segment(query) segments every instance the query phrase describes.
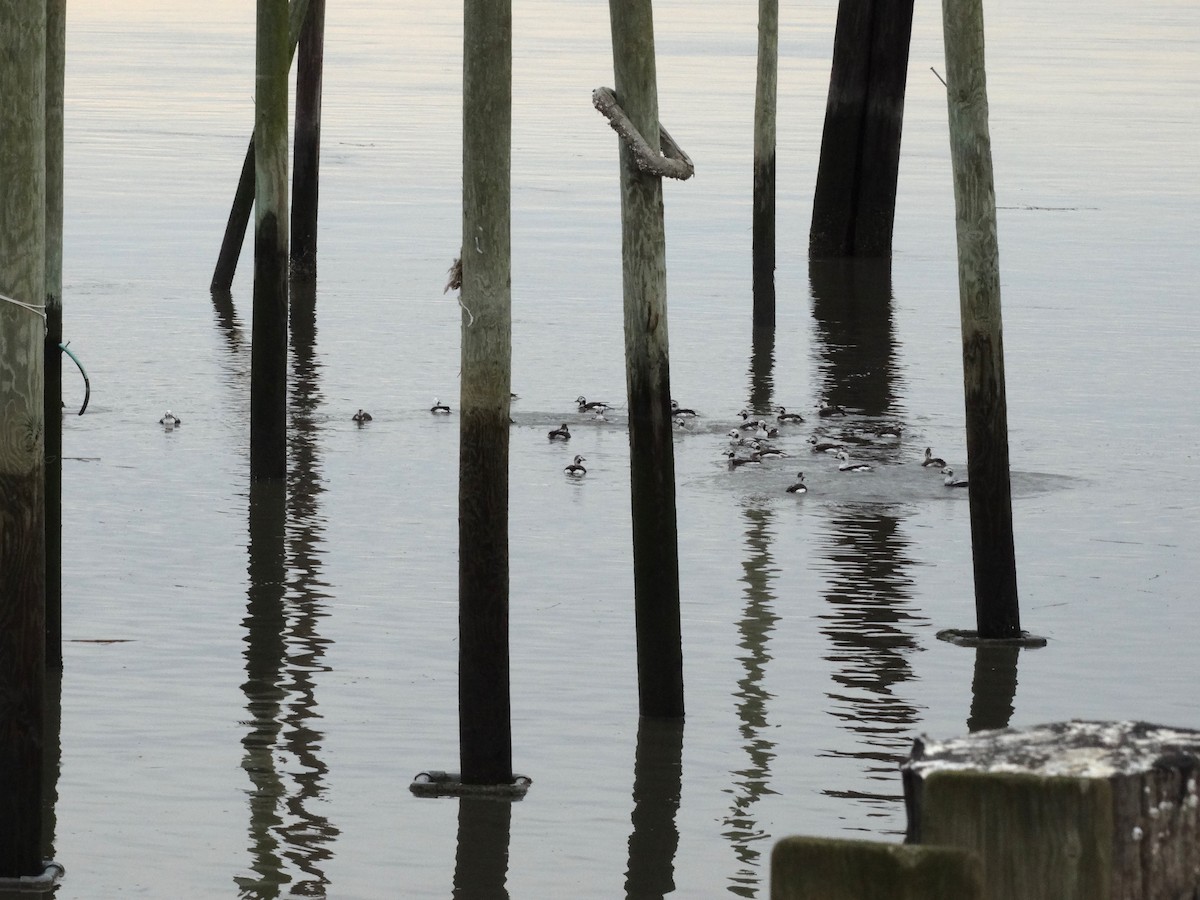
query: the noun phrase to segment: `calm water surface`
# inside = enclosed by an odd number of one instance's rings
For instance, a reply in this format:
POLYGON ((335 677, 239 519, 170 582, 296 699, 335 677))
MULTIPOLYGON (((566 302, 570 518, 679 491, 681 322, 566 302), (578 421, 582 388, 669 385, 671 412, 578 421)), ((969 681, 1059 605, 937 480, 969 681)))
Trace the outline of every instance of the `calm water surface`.
MULTIPOLYGON (((659 3, 656 16, 662 119, 697 163, 696 179, 666 188, 673 394, 704 417, 676 442, 688 718, 682 729, 637 722, 626 438, 619 409, 608 423, 579 422, 569 450, 547 444, 546 429, 573 416, 576 394, 624 403, 615 137, 588 101, 612 76, 605 4, 517 3, 514 27, 513 281, 512 636, 514 767, 535 779, 529 798, 511 807, 412 799, 407 783, 422 768, 456 768, 456 423, 426 413, 434 396, 457 404, 459 310, 441 291, 460 240, 460 12, 451 4, 330 4, 326 58, 320 274, 314 295, 293 298, 291 473, 286 493, 248 490, 249 267, 245 258, 229 304, 206 290, 253 117, 253 5, 229 1, 169 6, 126 1, 70 7, 65 333, 93 380, 89 413, 65 418, 65 658, 54 854, 69 870, 58 897, 621 897, 767 895, 766 861, 774 838, 797 833, 895 840, 905 826, 896 766, 915 736, 1077 717, 1140 718, 1193 728, 1200 502, 1196 490, 1200 157, 1200 24, 1191 2, 1009 3, 988 8, 989 81, 1000 227, 1018 569, 1024 626, 1051 639, 1043 651, 981 655, 936 641, 937 629, 974 625, 967 506, 916 464, 925 446, 965 467, 950 166, 937 6, 917 4, 892 268, 853 273, 859 316, 844 314, 845 272, 808 268, 806 247, 836 3, 783 10, 780 60, 778 330, 750 333, 750 158, 757 6, 747 0, 659 3), (905 423, 903 441, 862 451, 876 471, 850 479, 804 449, 819 425, 794 426, 781 442, 795 456, 756 472, 727 472, 720 454, 738 408, 781 403, 807 413, 823 394, 863 411, 849 424, 905 423), (588 457, 589 476, 569 483, 561 468, 576 451, 588 457), (801 468, 813 489, 800 501, 782 491, 801 468), (170 407, 186 424, 167 434, 155 423, 170 407), (361 430, 349 418, 361 406, 376 418, 361 430)), ((67 371, 68 407, 83 391, 67 371)))

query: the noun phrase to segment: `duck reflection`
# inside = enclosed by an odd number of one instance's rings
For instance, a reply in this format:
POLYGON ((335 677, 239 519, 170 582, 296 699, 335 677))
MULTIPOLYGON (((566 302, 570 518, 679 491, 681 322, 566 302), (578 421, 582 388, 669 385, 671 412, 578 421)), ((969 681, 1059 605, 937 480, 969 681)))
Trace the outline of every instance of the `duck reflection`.
POLYGON ((769 638, 780 618, 774 611, 775 596, 771 584, 778 571, 771 556, 772 515, 771 510, 749 507, 744 510, 747 554, 743 562, 744 606, 738 625, 742 654, 738 658, 744 670, 734 693, 747 765, 733 772, 732 805, 724 820, 724 836, 731 842, 740 867, 731 877, 728 891, 738 896, 755 897, 762 879, 762 851, 759 844, 770 835, 759 826, 754 816, 754 807, 762 796, 773 793, 769 787, 771 762, 775 759, 775 742, 768 739, 767 705, 772 696, 763 686, 766 667, 771 658, 768 648, 769 638))
POLYGON ((328 596, 320 579, 323 522, 317 507, 322 488, 316 452, 316 429, 312 414, 320 402, 315 355, 315 285, 294 282, 291 303, 292 373, 289 402, 289 471, 286 484, 255 483, 250 488, 246 636, 246 695, 249 731, 243 739, 243 766, 250 778, 250 845, 253 875, 236 878, 242 897, 277 897, 285 884, 291 896, 325 896, 328 880, 322 865, 331 858, 338 829, 319 813, 328 768, 319 755, 324 734, 311 724, 317 720, 314 674, 329 669, 323 662, 326 642, 317 630, 328 596))
POLYGON ((462 900, 506 900, 509 896, 506 885, 511 823, 511 799, 502 799, 459 797, 457 849, 452 897, 462 900))
POLYGON ((682 751, 684 724, 683 719, 662 719, 641 717, 639 721, 634 766, 632 829, 628 844, 629 855, 625 886, 627 900, 659 900, 674 891, 674 858, 680 841, 676 818, 680 803, 682 780, 682 751))
POLYGON ((911 608, 908 543, 900 527, 902 522, 897 508, 872 504, 855 504, 833 509, 823 554, 828 577, 821 631, 830 645, 826 658, 832 665, 832 677, 837 687, 828 693, 829 711, 852 737, 851 747, 827 751, 826 756, 858 761, 862 772, 860 786, 825 790, 827 795, 855 800, 870 807, 869 816, 897 816, 903 799, 897 775, 898 764, 907 757, 919 717, 919 709, 900 694, 904 684, 914 678, 910 658, 919 648, 914 631, 927 620, 911 608))

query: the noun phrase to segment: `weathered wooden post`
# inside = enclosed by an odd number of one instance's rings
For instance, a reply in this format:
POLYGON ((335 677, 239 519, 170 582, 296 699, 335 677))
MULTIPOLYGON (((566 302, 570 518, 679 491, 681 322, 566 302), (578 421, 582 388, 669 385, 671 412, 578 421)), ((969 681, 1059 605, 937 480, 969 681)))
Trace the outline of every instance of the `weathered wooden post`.
POLYGON ((511 0, 464 0, 462 281, 459 508, 459 712, 461 781, 466 785, 512 783, 509 647, 508 463, 509 455, 511 359, 510 210, 511 182, 511 0))
MULTIPOLYGON (((228 292, 232 284, 255 198, 255 140, 252 134, 244 159, 210 287, 212 291, 228 292)), ((290 54, 294 54, 306 16, 309 0, 292 0, 289 10, 289 33, 290 54)))
POLYGON ((775 323, 775 289, 774 276, 776 260, 776 137, 778 46, 778 0, 759 0, 758 53, 754 118, 752 244, 753 323, 756 328, 773 327, 775 323))
MULTIPOLYGON (((639 155, 626 139, 620 145, 624 319, 631 472, 634 577, 640 714, 655 717, 682 717, 684 712, 678 555, 666 300, 665 238, 661 174, 641 169, 639 155)), ((661 159, 653 24, 651 0, 610 0, 616 98, 633 129, 649 143, 652 157, 661 159)))
POLYGON ((62 341, 63 187, 63 143, 66 23, 66 0, 47 0, 46 89, 45 129, 46 135, 46 296, 46 334, 44 344, 45 386, 44 396, 46 497, 46 649, 48 665, 62 666, 61 644, 62 484, 62 374, 60 345, 62 341))
POLYGON ((809 250, 811 258, 891 256, 892 237, 908 57, 914 0, 841 0, 837 17, 830 84, 814 200, 809 250))
POLYGON ((950 139, 956 214, 970 516, 978 636, 983 639, 1011 639, 1021 637, 1013 534, 996 213, 984 61, 984 31, 982 0, 943 0, 943 10, 950 139))
POLYGON ((255 127, 255 263, 253 293, 251 375, 250 480, 284 479, 286 470, 288 234, 288 74, 290 63, 287 0, 257 0, 255 127))
POLYGON ((956 849, 976 853, 983 863, 986 900, 1153 900, 1200 896, 1200 732, 1135 722, 1071 721, 1018 730, 985 731, 949 741, 918 740, 902 770, 908 818, 908 842, 956 849))
POLYGON ((316 274, 318 202, 325 10, 325 0, 310 0, 298 47, 293 162, 293 181, 291 219, 291 271, 294 276, 310 277, 316 274))
POLYGON ((46 539, 45 528, 44 394, 46 174, 46 60, 47 20, 45 0, 0 0, 0 197, 0 824, 0 880, 42 874, 44 734, 46 539))

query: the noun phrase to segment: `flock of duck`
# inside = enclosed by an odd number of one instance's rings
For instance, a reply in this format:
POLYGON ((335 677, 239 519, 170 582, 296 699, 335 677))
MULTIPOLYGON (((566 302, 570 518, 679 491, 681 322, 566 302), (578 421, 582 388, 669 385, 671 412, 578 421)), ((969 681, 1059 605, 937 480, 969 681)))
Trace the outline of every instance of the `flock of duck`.
MULTIPOLYGON (((738 424, 727 432, 730 447, 723 452, 730 470, 761 466, 768 460, 787 458, 790 454, 771 442, 780 437, 783 429, 805 423, 804 416, 778 405, 774 421, 754 417, 748 409, 740 410, 738 424)), ((874 466, 851 458, 845 437, 842 442, 822 440, 815 434, 808 439, 811 452, 833 455, 838 461, 838 471, 842 473, 869 473, 874 466)), ((945 486, 951 488, 968 487, 968 480, 957 477, 944 459, 933 456, 931 447, 926 447, 921 467, 939 469, 945 486)), ((882 424, 868 431, 860 430, 854 439, 854 443, 865 444, 898 440, 903 430, 901 424, 882 424)), ((594 420, 603 421, 611 405, 602 401, 590 401, 582 394, 576 398, 577 413, 588 415, 594 420)), ((672 418, 677 427, 687 427, 689 421, 700 416, 696 410, 682 406, 671 399, 672 418)), ((581 478, 587 474, 584 455, 577 455, 563 470, 570 478, 581 478)), ((565 443, 572 438, 568 422, 563 422, 547 433, 548 441, 565 443)), ((823 401, 817 408, 817 417, 825 419, 847 415, 846 409, 823 401)), ((806 494, 809 489, 802 471, 797 473, 797 481, 786 488, 787 494, 806 494)), ((158 422, 168 431, 182 424, 182 420, 168 409, 158 422)), ((451 414, 451 408, 436 397, 428 412, 438 416, 451 414)), ((374 420, 371 414, 361 408, 350 418, 360 427, 374 420)))

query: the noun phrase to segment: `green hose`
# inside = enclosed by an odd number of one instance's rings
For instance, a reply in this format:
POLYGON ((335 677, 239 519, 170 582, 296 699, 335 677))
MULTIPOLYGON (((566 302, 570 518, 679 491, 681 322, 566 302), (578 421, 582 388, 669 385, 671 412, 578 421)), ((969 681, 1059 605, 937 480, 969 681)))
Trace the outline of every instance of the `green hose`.
POLYGON ((63 351, 74 361, 82 375, 85 383, 85 396, 82 405, 77 415, 83 415, 88 405, 90 397, 90 381, 86 372, 81 362, 69 348, 66 343, 60 343, 58 347, 63 351))

